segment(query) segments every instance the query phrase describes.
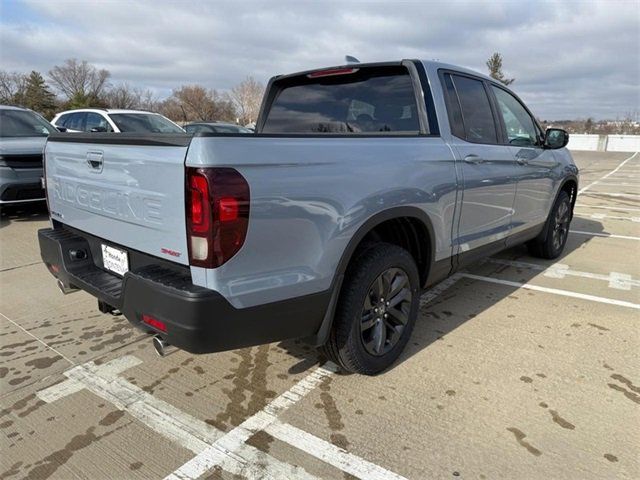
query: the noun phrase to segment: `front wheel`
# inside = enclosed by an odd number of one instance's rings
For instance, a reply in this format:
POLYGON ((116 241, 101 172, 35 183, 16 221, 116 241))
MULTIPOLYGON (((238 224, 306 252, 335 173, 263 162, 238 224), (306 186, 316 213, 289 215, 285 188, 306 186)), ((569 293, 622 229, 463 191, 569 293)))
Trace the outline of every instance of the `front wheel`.
POLYGON ((372 375, 380 372, 389 367, 398 357, 408 341, 416 320, 419 303, 419 277, 417 267, 413 258, 406 250, 394 245, 382 243, 368 245, 358 253, 349 268, 343 284, 331 332, 324 350, 328 357, 348 372, 372 375))
POLYGON ((561 191, 551 211, 546 230, 546 235, 542 238, 537 238, 531 241, 527 244, 530 254, 534 256, 546 259, 554 259, 560 256, 565 246, 568 237, 571 218, 571 203, 570 198, 566 191, 561 191))

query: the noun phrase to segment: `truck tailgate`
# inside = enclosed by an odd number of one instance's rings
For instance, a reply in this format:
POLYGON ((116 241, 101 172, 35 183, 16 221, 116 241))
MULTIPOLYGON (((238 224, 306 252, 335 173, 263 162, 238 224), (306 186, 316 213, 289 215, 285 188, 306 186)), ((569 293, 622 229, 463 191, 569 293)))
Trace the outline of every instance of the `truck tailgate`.
POLYGON ((110 134, 68 134, 52 135, 45 146, 45 166, 48 202, 52 219, 104 239, 109 242, 182 264, 188 264, 185 212, 185 159, 191 137, 187 135, 152 134, 143 136, 117 133, 110 134))

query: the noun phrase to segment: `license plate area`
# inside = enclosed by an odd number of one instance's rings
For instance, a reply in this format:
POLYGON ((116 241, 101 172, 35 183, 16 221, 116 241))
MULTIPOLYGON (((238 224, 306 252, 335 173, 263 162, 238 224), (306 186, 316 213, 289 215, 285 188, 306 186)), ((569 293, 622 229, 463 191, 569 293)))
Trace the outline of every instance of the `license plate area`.
POLYGON ((101 244, 103 264, 104 268, 112 272, 122 276, 129 270, 128 255, 126 251, 105 244, 101 244))

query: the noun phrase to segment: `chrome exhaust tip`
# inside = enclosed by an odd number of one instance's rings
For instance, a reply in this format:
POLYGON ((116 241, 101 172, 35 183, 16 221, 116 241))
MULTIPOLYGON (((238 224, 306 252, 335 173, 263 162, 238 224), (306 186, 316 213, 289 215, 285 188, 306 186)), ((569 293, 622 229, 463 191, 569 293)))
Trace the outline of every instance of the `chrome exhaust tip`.
POLYGON ((58 279, 56 283, 60 291, 65 295, 78 291, 79 289, 72 287, 66 287, 61 280, 58 279))
POLYGON ((160 335, 154 335, 152 339, 153 346, 157 354, 161 357, 165 357, 177 351, 177 348, 171 345, 160 337, 160 335))

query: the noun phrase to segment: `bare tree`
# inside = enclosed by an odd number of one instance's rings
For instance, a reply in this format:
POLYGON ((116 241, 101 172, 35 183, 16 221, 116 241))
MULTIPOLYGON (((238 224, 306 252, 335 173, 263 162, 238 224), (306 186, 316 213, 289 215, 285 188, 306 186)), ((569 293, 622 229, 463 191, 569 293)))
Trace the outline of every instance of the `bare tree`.
POLYGON ((112 88, 105 93, 105 100, 109 107, 113 108, 130 109, 140 108, 139 107, 141 92, 137 89, 125 82, 112 88))
POLYGON ((501 53, 496 52, 487 60, 486 65, 489 71, 490 76, 496 80, 506 85, 512 84, 515 80, 514 78, 506 78, 502 70, 502 63, 503 61, 501 53))
POLYGON ((157 96, 152 90, 146 89, 141 92, 139 96, 138 103, 138 108, 145 110, 154 112, 158 111, 160 102, 157 96))
POLYGON ((108 80, 110 76, 110 71, 103 69, 98 69, 94 66, 85 60, 79 61, 76 59, 67 59, 64 64, 55 66, 48 72, 54 87, 65 96, 68 101, 75 104, 83 103, 90 104, 93 102, 100 102, 103 94, 108 85, 108 80))
POLYGON ((255 122, 257 118, 265 88, 261 83, 255 80, 252 76, 248 76, 246 79, 234 87, 231 91, 230 96, 234 103, 238 113, 240 123, 244 125, 255 122))
POLYGON ((7 104, 19 103, 19 99, 24 95, 27 87, 28 77, 23 74, 15 72, 0 71, 0 103, 7 104))
POLYGON ((214 101, 212 92, 199 85, 187 85, 181 87, 173 92, 173 96, 186 112, 187 120, 196 120, 201 121, 214 120, 213 114, 214 106, 214 101))
POLYGON ((177 121, 233 121, 235 117, 235 109, 232 101, 224 95, 220 94, 216 91, 207 89, 200 85, 186 85, 174 90, 172 96, 161 103, 160 111, 166 116, 177 121))

